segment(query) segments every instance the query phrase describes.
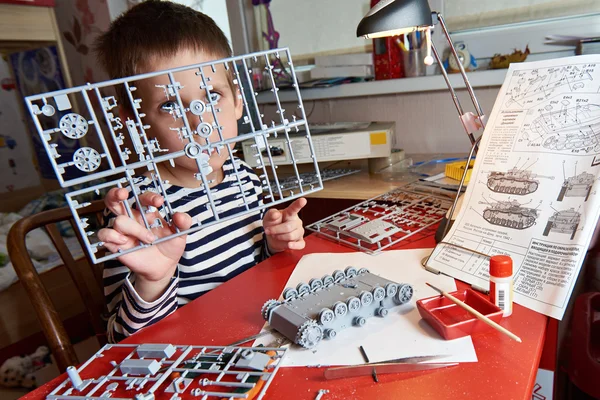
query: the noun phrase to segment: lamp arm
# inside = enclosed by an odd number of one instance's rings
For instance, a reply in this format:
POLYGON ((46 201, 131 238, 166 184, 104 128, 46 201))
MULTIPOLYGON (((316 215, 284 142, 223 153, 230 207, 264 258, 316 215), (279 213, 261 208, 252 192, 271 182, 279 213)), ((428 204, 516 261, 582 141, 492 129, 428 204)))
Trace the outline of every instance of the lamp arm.
MULTIPOLYGON (((452 40, 447 29, 443 18, 441 14, 436 12, 432 12, 432 17, 439 22, 443 32, 450 46, 450 49, 457 62, 460 72, 465 84, 465 86, 470 96, 478 116, 481 124, 483 128, 485 128, 484 113, 476 97, 472 87, 469 81, 461 61, 460 60, 452 40)), ((442 70, 444 70, 442 64, 440 64, 442 70)))
POLYGON ((448 74, 443 66, 441 58, 433 42, 431 42, 431 46, 432 52, 440 68, 442 75, 451 94, 454 103, 460 118, 459 118, 473 146, 475 143, 475 139, 473 134, 466 124, 463 118, 464 114, 465 114, 460 102, 455 91, 450 82, 448 74))

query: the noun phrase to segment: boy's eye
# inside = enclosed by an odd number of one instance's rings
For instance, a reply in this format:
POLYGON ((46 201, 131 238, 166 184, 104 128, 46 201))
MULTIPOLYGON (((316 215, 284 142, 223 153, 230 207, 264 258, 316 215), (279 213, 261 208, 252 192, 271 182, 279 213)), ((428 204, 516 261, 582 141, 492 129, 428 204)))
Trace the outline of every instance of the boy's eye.
POLYGON ((163 103, 159 106, 162 111, 171 112, 177 107, 177 103, 173 101, 168 101, 163 103))
POLYGON ((217 92, 211 92, 209 96, 212 103, 213 102, 218 102, 221 98, 221 94, 217 92))

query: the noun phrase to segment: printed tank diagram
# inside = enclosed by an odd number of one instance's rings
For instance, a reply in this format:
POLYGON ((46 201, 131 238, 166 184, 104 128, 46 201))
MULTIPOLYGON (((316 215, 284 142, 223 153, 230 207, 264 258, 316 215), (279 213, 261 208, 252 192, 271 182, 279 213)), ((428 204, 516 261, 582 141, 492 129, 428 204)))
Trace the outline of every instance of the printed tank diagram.
POLYGON ((578 162, 576 160, 574 167, 574 175, 567 177, 565 170, 565 161, 563 161, 563 173, 564 181, 558 196, 557 201, 562 201, 566 197, 585 197, 584 201, 587 201, 591 192, 595 177, 594 175, 586 172, 585 171, 577 175, 577 166, 578 162))
POLYGON ((543 232, 543 236, 547 236, 552 232, 566 234, 570 234, 570 240, 573 240, 581 220, 581 214, 573 208, 561 211, 555 211, 553 215, 548 220, 545 228, 543 232))
POLYGON ((573 106, 569 100, 552 101, 542 109, 532 110, 527 114, 521 137, 526 148, 537 147, 542 147, 549 150, 571 153, 583 152, 587 153, 600 151, 600 105, 596 104, 578 103, 573 106))
POLYGON ((538 217, 538 210, 533 208, 524 207, 516 200, 508 201, 497 201, 493 203, 488 203, 488 206, 484 209, 482 217, 490 224, 521 230, 529 228, 535 224, 538 217))
POLYGON ((531 167, 538 161, 536 160, 527 167, 519 168, 516 166, 505 172, 495 171, 491 171, 488 176, 487 182, 487 186, 492 192, 521 195, 525 195, 533 193, 538 189, 540 181, 536 178, 543 178, 554 179, 554 177, 537 175, 531 172, 531 167))
MULTIPOLYGON (((596 64, 577 64, 528 70, 514 71, 507 94, 506 107, 511 107, 528 108, 558 95, 575 93, 586 87, 586 85, 590 85, 593 80, 592 75, 595 72, 596 64)), ((598 88, 597 84, 593 91, 596 92, 598 88)))

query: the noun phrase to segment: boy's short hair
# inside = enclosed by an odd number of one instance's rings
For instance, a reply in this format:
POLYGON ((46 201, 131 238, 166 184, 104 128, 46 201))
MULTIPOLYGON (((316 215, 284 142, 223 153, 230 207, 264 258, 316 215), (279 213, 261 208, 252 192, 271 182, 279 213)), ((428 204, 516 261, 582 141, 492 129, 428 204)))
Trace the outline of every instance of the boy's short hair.
MULTIPOLYGON (((98 37, 95 47, 99 60, 111 79, 126 77, 141 73, 141 69, 156 57, 165 58, 174 57, 181 49, 187 49, 204 52, 219 58, 226 58, 232 56, 232 50, 226 37, 222 31, 210 17, 189 7, 168 1, 154 0, 147 0, 135 6, 115 20, 111 25, 108 31, 98 37)), ((130 108, 125 89, 119 84, 117 96, 121 104, 130 108)))

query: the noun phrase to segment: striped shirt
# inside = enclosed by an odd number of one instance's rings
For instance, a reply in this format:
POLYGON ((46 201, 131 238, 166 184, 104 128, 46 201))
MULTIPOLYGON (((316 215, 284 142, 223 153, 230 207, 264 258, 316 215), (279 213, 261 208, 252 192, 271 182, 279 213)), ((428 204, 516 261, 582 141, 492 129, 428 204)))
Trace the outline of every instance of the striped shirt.
MULTIPOLYGON (((184 252, 178 263, 177 269, 168 287, 160 298, 150 303, 143 300, 134 289, 135 275, 126 267, 114 260, 105 263, 103 277, 104 291, 109 313, 108 332, 110 342, 117 342, 145 327, 151 325, 172 313, 177 309, 253 266, 258 262, 269 256, 263 233, 262 221, 263 211, 255 211, 210 226, 188 235, 184 252)), ((250 208, 255 208, 262 204, 262 190, 259 179, 246 164, 237 159, 240 182, 233 172, 233 165, 229 159, 223 166, 224 178, 222 182, 210 190, 221 219, 247 210, 240 197, 240 186, 246 194, 247 201, 250 208)), ((195 222, 205 224, 215 220, 208 205, 208 199, 203 188, 190 189, 168 184, 164 185, 174 212, 188 213, 195 222)), ((153 188, 151 178, 142 178, 140 189, 153 188)))

